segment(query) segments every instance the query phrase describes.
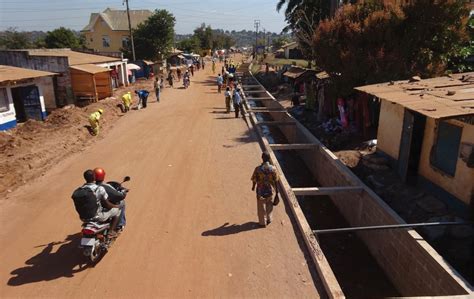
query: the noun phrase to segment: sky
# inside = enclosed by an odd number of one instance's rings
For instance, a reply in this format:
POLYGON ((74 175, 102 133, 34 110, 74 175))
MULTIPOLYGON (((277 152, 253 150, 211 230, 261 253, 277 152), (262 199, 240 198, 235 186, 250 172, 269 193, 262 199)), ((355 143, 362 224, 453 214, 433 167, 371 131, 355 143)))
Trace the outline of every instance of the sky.
MULTIPOLYGON (((190 33, 203 22, 216 29, 233 30, 239 31, 244 29, 249 30, 254 30, 254 20, 260 20, 260 29, 279 33, 285 25, 283 14, 276 11, 276 4, 279 0, 239 0, 235 1, 215 0, 199 0, 195 1, 185 0, 129 0, 130 9, 165 9, 171 12, 176 18, 175 32, 179 34, 190 33)), ((88 24, 91 12, 100 12, 109 7, 117 9, 124 9, 123 0, 0 0, 0 30, 4 30, 10 27, 14 27, 19 31, 49 31, 61 26, 75 30, 80 30, 88 24)))

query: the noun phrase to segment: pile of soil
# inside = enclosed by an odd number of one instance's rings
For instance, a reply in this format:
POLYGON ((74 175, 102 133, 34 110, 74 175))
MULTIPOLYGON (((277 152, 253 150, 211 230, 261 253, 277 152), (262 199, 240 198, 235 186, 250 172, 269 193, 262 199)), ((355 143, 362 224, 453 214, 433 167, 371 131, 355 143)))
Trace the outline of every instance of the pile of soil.
POLYGON ((124 88, 120 88, 114 91, 114 96, 81 108, 71 105, 53 111, 45 121, 29 120, 8 131, 0 132, 0 198, 5 198, 5 194, 9 193, 33 179, 44 174, 45 170, 56 164, 70 154, 83 150, 95 141, 104 137, 123 113, 119 107, 121 95, 126 92, 136 89, 152 89, 152 80, 147 81, 139 81, 134 85, 124 88), (104 109, 104 114, 101 120, 100 136, 91 136, 87 127, 89 123, 88 118, 90 114, 100 108, 104 109))

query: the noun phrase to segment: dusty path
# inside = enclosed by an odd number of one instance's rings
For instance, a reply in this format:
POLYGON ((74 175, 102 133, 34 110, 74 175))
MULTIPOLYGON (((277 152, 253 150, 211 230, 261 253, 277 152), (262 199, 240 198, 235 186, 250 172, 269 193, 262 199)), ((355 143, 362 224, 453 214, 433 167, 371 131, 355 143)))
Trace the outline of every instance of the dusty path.
POLYGON ((148 109, 125 115, 106 136, 85 151, 70 157, 49 170, 44 176, 9 195, 8 199, 0 201, 0 297, 46 297, 50 298, 91 297, 108 298, 131 297, 139 298, 164 297, 170 298, 199 297, 240 298, 245 297, 300 298, 317 297, 322 288, 313 270, 307 265, 303 250, 295 235, 294 227, 282 204, 276 209, 275 220, 267 229, 256 229, 256 205, 249 178, 253 169, 259 162, 260 150, 244 121, 223 113, 223 97, 216 94, 209 67, 204 71, 197 72, 189 89, 167 90, 159 104, 151 97, 148 109), (71 191, 83 182, 81 176, 84 169, 102 166, 107 170, 109 179, 117 179, 129 174, 133 180, 127 185, 132 189, 127 199, 127 228, 101 262, 95 268, 79 267, 83 260, 77 248, 80 226, 70 198, 71 191))

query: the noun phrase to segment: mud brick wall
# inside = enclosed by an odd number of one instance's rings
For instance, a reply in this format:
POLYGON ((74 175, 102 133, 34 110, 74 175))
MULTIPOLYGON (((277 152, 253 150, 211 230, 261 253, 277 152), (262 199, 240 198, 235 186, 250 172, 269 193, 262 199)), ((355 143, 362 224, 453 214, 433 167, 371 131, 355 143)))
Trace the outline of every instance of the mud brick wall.
POLYGON ((27 51, 10 51, 4 50, 0 52, 0 64, 8 65, 17 67, 57 73, 60 75, 54 77, 55 85, 55 93, 57 106, 61 107, 62 106, 73 103, 73 97, 69 67, 68 57, 44 56, 29 56, 27 51))
MULTIPOLYGON (((397 229, 395 230, 386 230, 359 232, 357 233, 368 247, 371 253, 403 296, 420 296, 461 295, 468 293, 452 275, 448 265, 443 262, 441 257, 414 230, 397 229)), ((364 191, 338 194, 330 197, 351 226, 366 226, 405 223, 402 219, 381 199, 366 186, 364 191)), ((300 150, 299 154, 304 160, 318 182, 325 187, 362 185, 363 183, 353 174, 328 150, 322 146, 318 149, 312 150, 300 150)), ((318 140, 299 124, 295 139, 296 143, 315 143, 320 144, 318 140)))

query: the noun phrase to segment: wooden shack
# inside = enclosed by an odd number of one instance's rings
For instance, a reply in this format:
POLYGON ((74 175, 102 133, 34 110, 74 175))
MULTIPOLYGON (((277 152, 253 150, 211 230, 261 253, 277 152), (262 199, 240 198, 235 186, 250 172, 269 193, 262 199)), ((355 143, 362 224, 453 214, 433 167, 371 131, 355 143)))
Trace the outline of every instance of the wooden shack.
POLYGON ((91 64, 85 64, 83 65, 70 66, 71 82, 74 95, 78 102, 89 101, 96 102, 101 99, 112 96, 112 85, 110 71, 111 70, 91 64))

